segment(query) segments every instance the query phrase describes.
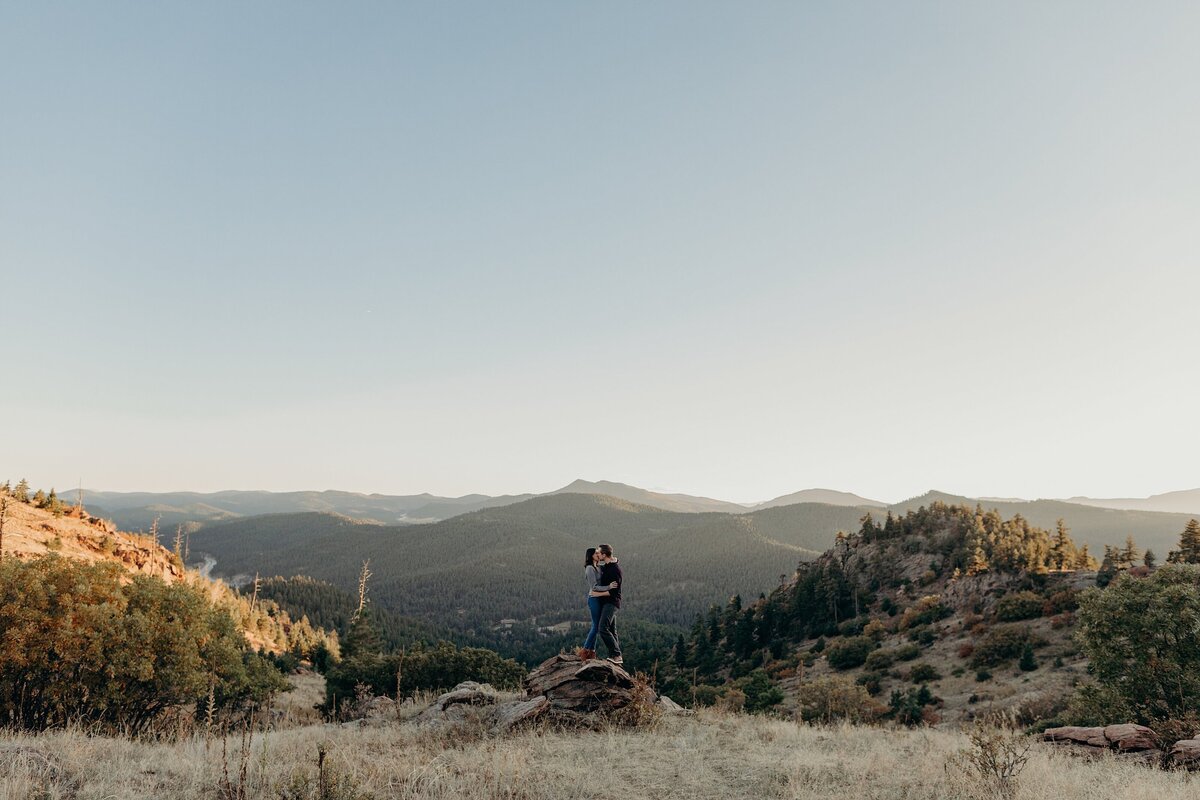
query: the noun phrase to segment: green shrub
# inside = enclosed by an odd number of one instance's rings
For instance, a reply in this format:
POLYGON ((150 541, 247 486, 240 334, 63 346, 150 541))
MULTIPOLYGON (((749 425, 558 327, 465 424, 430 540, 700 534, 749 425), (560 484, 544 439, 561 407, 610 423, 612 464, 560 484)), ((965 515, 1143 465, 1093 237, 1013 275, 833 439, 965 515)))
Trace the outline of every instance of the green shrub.
POLYGON ((859 666, 865 662, 867 657, 876 647, 876 643, 868 637, 860 636, 841 639, 829 645, 826 649, 826 658, 831 666, 839 670, 844 670, 859 666))
POLYGON ((1038 667, 1032 644, 1027 642, 1023 648, 1020 660, 1018 665, 1021 670, 1026 672, 1036 670, 1038 667))
POLYGON ((0 563, 0 711, 0 725, 36 730, 76 723, 93 723, 104 729, 138 733, 150 730, 168 708, 194 705, 207 698, 211 689, 217 709, 230 709, 287 689, 288 683, 268 659, 248 651, 241 631, 229 612, 213 604, 204 592, 185 583, 169 584, 156 577, 140 575, 128 581, 128 573, 112 563, 89 564, 51 555, 28 561, 7 559, 0 563))
POLYGON ((784 695, 781 689, 771 681, 766 672, 761 670, 756 670, 747 677, 739 681, 737 685, 745 695, 744 709, 751 713, 760 713, 769 709, 783 701, 784 695))
POLYGON ((1051 616, 1076 610, 1079 605, 1080 591, 1069 588, 1052 593, 1045 601, 1042 611, 1042 616, 1051 616))
POLYGON ((921 598, 902 614, 899 626, 901 630, 927 625, 952 615, 952 609, 941 603, 940 595, 929 595, 921 598))
POLYGON ((1000 599, 996 606, 996 618, 1001 621, 1012 622, 1036 618, 1042 615, 1046 599, 1040 595, 1030 591, 1022 591, 1009 594, 1000 599))
POLYGON ((879 718, 885 709, 873 700, 868 689, 844 677, 834 676, 819 679, 802 685, 798 691, 799 712, 802 719, 808 722, 829 723, 844 721, 855 723, 870 723, 879 718))
POLYGON ((843 622, 837 628, 839 635, 847 637, 856 636, 862 633, 866 625, 870 619, 866 617, 859 617, 843 622))
POLYGON ((723 694, 722 688, 710 685, 703 684, 695 686, 693 695, 695 705, 705 707, 713 706, 723 694))
POLYGON ((884 676, 880 673, 876 672, 864 672, 857 677, 855 682, 864 688, 871 696, 875 696, 881 693, 882 689, 881 683, 884 676))
POLYGON ((893 651, 897 661, 908 661, 917 658, 920 654, 920 649, 917 645, 911 644, 906 644, 897 648, 893 651))
POLYGON ((1200 566, 1168 563, 1144 579, 1119 579, 1104 590, 1087 589, 1080 597, 1078 640, 1090 662, 1090 670, 1097 683, 1080 689, 1074 705, 1091 706, 1101 712, 1106 709, 1106 720, 1117 719, 1148 725, 1169 739, 1168 722, 1194 717, 1200 705, 1200 566))
POLYGON ((901 724, 911 726, 919 725, 925 718, 925 707, 937 702, 928 688, 922 685, 919 689, 915 688, 903 693, 898 690, 893 691, 889 704, 892 718, 901 724))
POLYGON ((992 628, 975 647, 971 663, 976 668, 998 665, 1020 656, 1027 643, 1031 643, 1031 634, 1027 627, 1018 625, 1000 625, 992 628))
POLYGON ((921 663, 913 666, 909 673, 908 679, 915 684, 920 684, 940 680, 942 676, 933 665, 925 663, 921 663))
POLYGON ((443 640, 431 649, 418 645, 406 651, 392 654, 362 653, 342 661, 326 673, 326 711, 333 710, 335 701, 339 704, 356 696, 360 685, 373 695, 397 696, 397 675, 400 675, 399 694, 405 697, 418 690, 445 690, 467 680, 490 684, 499 689, 517 689, 527 673, 524 667, 487 649, 467 647, 459 648, 443 640))
POLYGON ((874 671, 880 671, 885 670, 892 666, 895 659, 895 650, 890 650, 880 649, 869 653, 865 660, 864 665, 867 670, 874 671))

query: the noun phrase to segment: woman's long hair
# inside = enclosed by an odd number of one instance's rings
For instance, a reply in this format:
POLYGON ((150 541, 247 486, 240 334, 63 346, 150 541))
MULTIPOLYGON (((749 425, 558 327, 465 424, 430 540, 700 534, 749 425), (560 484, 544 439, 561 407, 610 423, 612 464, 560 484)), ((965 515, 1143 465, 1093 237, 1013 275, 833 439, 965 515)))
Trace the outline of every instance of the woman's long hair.
POLYGON ((585 552, 585 566, 594 566, 594 555, 598 549, 594 547, 589 547, 585 552))

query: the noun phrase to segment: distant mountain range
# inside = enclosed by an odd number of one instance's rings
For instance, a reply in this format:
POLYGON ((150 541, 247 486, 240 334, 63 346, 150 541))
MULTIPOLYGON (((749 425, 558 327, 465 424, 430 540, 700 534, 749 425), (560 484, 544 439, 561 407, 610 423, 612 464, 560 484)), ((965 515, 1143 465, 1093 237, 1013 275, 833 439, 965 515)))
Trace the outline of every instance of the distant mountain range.
POLYGON ((158 518, 160 527, 168 531, 179 524, 220 522, 266 514, 309 512, 337 514, 384 525, 430 523, 467 513, 523 502, 534 497, 564 494, 585 494, 609 496, 663 510, 684 513, 742 513, 796 503, 821 503, 838 506, 882 507, 886 504, 848 493, 822 489, 808 489, 757 504, 743 504, 692 495, 659 493, 617 482, 578 480, 544 495, 527 494, 494 496, 471 494, 454 498, 428 494, 404 495, 366 494, 332 490, 287 492, 247 491, 224 491, 212 493, 176 492, 171 493, 83 491, 84 501, 91 513, 111 519, 124 530, 147 530, 158 518))
POLYGON ((1071 497, 1067 502, 1104 508, 1132 510, 1155 511, 1173 513, 1185 513, 1200 516, 1200 489, 1176 491, 1154 495, 1144 498, 1121 498, 1099 499, 1083 497, 1071 497))
MULTIPOLYGON (((662 510, 683 513, 718 513, 741 514, 802 503, 873 509, 908 509, 913 501, 890 505, 851 493, 825 489, 806 489, 753 505, 677 493, 660 493, 613 481, 589 481, 580 479, 549 493, 494 496, 475 494, 446 498, 425 493, 413 495, 366 494, 340 491, 269 492, 265 491, 179 492, 165 493, 84 491, 84 499, 91 513, 112 519, 120 528, 147 531, 157 518, 162 529, 170 530, 180 523, 195 526, 268 514, 310 512, 337 514, 383 525, 428 523, 448 519, 465 513, 517 504, 535 497, 565 494, 605 495, 662 510)), ((956 503, 979 504, 1043 520, 1046 508, 1061 517, 1080 518, 1079 506, 1124 511, 1200 515, 1200 489, 1166 493, 1145 498, 1109 499, 1074 497, 1067 500, 1022 500, 1014 498, 970 498, 933 491, 916 499, 940 497, 956 503)), ((1103 528, 1106 533, 1121 517, 1113 517, 1103 528)))

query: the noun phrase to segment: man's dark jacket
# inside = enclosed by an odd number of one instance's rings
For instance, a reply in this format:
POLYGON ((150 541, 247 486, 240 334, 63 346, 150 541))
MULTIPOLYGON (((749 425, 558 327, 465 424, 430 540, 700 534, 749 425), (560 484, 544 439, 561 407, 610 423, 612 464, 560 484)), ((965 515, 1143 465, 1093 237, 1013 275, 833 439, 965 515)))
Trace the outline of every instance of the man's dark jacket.
POLYGON ((615 581, 619 584, 618 588, 610 590, 609 596, 599 598, 602 604, 611 603, 620 609, 621 603, 621 592, 624 586, 623 578, 621 570, 618 564, 614 561, 605 563, 602 567, 598 584, 606 586, 615 581))

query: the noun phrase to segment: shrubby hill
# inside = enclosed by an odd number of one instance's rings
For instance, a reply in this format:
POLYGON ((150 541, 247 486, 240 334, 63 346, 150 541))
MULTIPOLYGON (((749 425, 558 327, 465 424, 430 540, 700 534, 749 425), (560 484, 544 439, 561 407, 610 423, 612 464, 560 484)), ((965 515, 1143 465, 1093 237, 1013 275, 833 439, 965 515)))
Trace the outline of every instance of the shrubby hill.
MULTIPOLYGON (((852 534, 840 536, 831 550, 801 567, 787 583, 751 602, 736 598, 696 619, 689 636, 680 637, 660 678, 664 688, 681 702, 733 702, 760 709, 782 702, 813 718, 837 716, 866 719, 887 715, 904 722, 970 719, 978 713, 1008 707, 1031 722, 1061 713, 1073 685, 1085 676, 1085 664, 1071 637, 1080 589, 1096 584, 1096 560, 1084 544, 1077 546, 1065 524, 1046 531, 1019 517, 1005 519, 996 511, 935 501, 899 516, 865 520, 852 534)), ((1129 552, 1129 563, 1141 555, 1129 552)))
POLYGON ((216 604, 228 609, 240 625, 247 640, 253 648, 279 652, 295 648, 309 649, 321 641, 336 652, 336 639, 327 640, 326 633, 303 618, 293 619, 275 603, 241 597, 222 582, 204 578, 197 571, 185 569, 182 555, 164 547, 154 534, 134 534, 119 530, 112 522, 95 517, 82 507, 69 505, 51 493, 31 492, 24 486, 6 491, 0 486, 0 502, 4 507, 4 521, 0 535, 3 558, 30 561, 49 555, 57 555, 69 560, 94 565, 114 565, 127 581, 138 575, 158 578, 171 585, 180 584, 194 587, 216 604))
POLYGON ((537 619, 542 626, 580 618, 582 557, 585 547, 603 542, 612 543, 628 571, 628 615, 661 623, 684 624, 700 609, 736 593, 753 593, 777 584, 781 575, 791 574, 798 562, 817 556, 829 528, 856 527, 862 510, 812 504, 741 515, 670 512, 599 495, 561 494, 473 513, 425 526, 376 526, 327 515, 272 515, 208 527, 193 535, 192 549, 213 555, 217 573, 228 576, 255 574, 306 575, 352 590, 363 560, 371 560, 373 599, 378 605, 398 613, 462 630, 490 628, 505 620, 537 619))

